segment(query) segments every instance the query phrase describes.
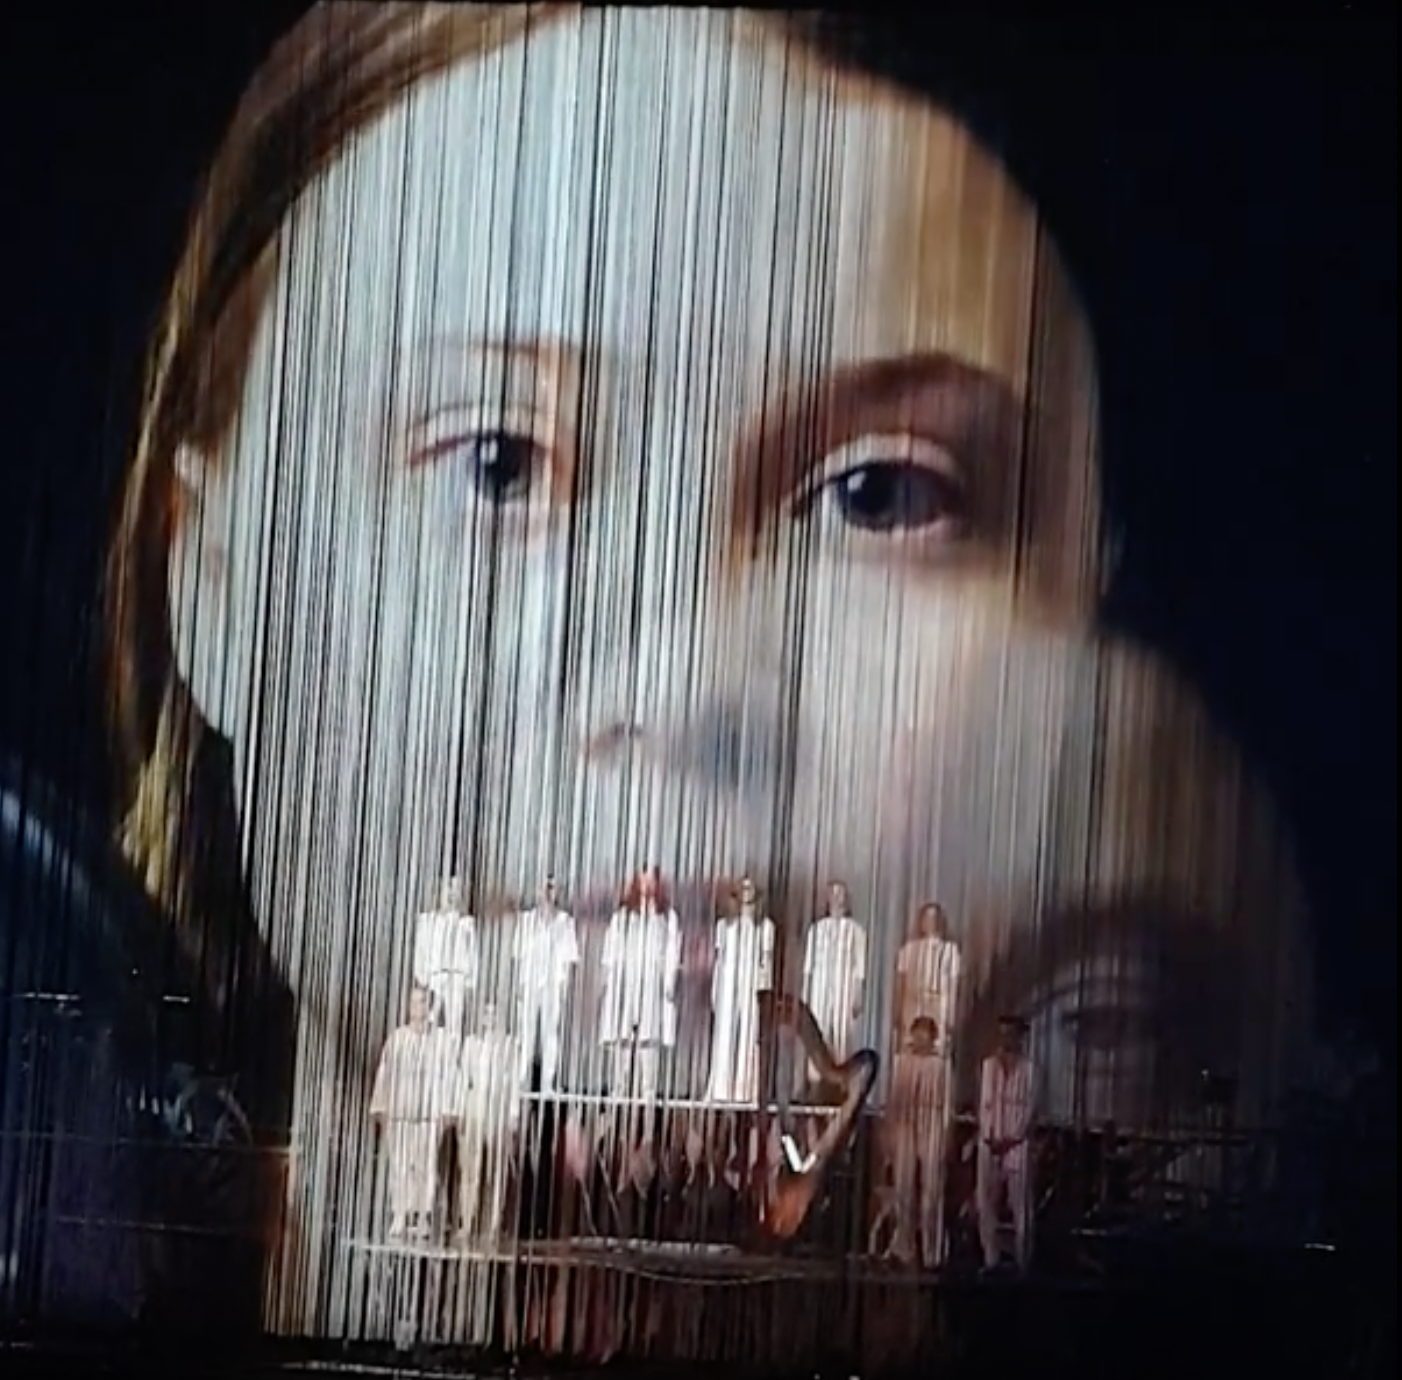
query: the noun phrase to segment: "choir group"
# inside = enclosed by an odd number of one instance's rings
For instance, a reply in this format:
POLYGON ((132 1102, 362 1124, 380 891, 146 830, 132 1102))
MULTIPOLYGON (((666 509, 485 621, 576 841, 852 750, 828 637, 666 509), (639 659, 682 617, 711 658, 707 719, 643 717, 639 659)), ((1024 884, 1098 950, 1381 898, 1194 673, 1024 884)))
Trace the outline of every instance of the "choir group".
MULTIPOLYGON (((535 905, 516 916, 509 947, 507 1021, 496 998, 475 1006, 483 962, 475 919, 465 911, 458 879, 448 878, 437 908, 417 917, 408 1022, 390 1034, 379 1063, 369 1110, 383 1127, 392 1240, 430 1236, 439 1186, 438 1161, 445 1126, 456 1131, 458 1201, 453 1216, 464 1242, 480 1243, 499 1236, 507 1222, 507 1182, 523 1106, 534 1087, 547 1097, 561 1095, 563 1028, 572 975, 582 963, 580 935, 551 878, 541 887, 535 905)), ((888 1227, 887 1258, 936 1266, 945 1255, 944 1178, 952 1116, 952 1056, 959 1001, 960 955, 938 904, 926 904, 896 960, 889 1078, 880 1127, 881 1165, 870 1236, 873 1253, 888 1227)), ((634 877, 603 935, 594 1041, 601 1053, 607 1103, 648 1107, 659 1098, 662 1056, 678 1044, 678 987, 683 967, 682 929, 653 867, 634 877)), ((710 986, 710 1050, 704 1097, 687 1105, 724 1112, 753 1108, 776 1091, 760 1088, 761 995, 778 987, 776 924, 762 912, 757 888, 747 877, 734 889, 728 913, 715 921, 710 986)), ((983 1063, 979 1107, 977 1205, 985 1265, 998 1264, 998 1215, 1004 1197, 1013 1214, 1018 1264, 1025 1266, 1032 1250, 1028 1144, 1037 1079, 1022 1046, 1026 1024, 1010 1017, 1000 1025, 1000 1049, 983 1063)), ((868 932, 851 913, 846 885, 836 880, 828 888, 827 911, 808 925, 803 946, 802 995, 835 1062, 847 1060, 861 1041, 868 971, 868 932)), ((800 1053, 782 1076, 795 1101, 813 1100, 819 1074, 800 1053)), ((786 1147, 750 1147, 750 1158, 798 1153, 791 1139, 786 1147)))

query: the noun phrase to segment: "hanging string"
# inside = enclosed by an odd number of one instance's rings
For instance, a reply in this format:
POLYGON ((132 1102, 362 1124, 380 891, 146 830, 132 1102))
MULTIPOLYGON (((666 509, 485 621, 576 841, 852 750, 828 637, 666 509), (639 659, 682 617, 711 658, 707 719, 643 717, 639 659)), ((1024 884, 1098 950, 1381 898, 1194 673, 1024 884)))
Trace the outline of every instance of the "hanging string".
POLYGON ((1002 1014, 1025 1018, 1037 1086, 1034 1176, 1105 1125, 1168 1146, 1185 1194, 1225 1193, 1221 1132, 1270 1121, 1310 1028, 1307 949, 1297 893, 1274 820, 1188 690, 1148 653, 1099 636, 1091 623, 1099 583, 1095 371, 1089 330, 1036 209, 951 112, 864 74, 811 44, 803 19, 712 11, 341 5, 315 10, 269 60, 215 168, 164 327, 114 565, 117 717, 134 767, 123 843, 173 923, 264 955, 257 977, 221 977, 246 1014, 289 1001, 291 1029, 244 1014, 223 1053, 291 1092, 287 1119, 250 1118, 276 1188, 262 1321, 281 1334, 573 1353, 788 1359, 922 1328, 901 1298, 980 1249, 969 1220, 985 1073, 1002 1014), (240 902, 210 903, 180 846, 201 737, 227 747, 228 809, 206 826, 237 842, 240 902), (766 1193, 811 1171, 823 1176, 798 1238, 765 1236, 766 1193), (875 1052, 871 1095, 821 1076, 801 1000, 837 1064, 875 1052), (905 1271, 869 1258, 883 1219, 911 1253, 905 1271), (920 982, 939 991, 911 1020, 920 982))

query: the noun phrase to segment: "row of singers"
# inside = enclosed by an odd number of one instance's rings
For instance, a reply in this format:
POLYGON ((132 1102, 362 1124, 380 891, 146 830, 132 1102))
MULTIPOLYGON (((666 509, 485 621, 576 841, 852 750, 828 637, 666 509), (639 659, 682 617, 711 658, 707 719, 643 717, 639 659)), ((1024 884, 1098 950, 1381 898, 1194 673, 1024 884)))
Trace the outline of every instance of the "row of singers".
MULTIPOLYGON (((430 1024, 428 993, 416 986, 411 996, 408 1023, 392 1032, 381 1054, 369 1108, 385 1135, 390 1238, 437 1236, 440 1147, 449 1129, 457 1142, 457 1191, 445 1225, 465 1242, 495 1239, 508 1227, 508 1186, 520 1147, 517 1138, 522 1109, 517 1040, 498 1026, 494 1007, 485 1008, 480 1028, 460 1041, 441 1026, 430 1024)), ((873 1197, 868 1250, 878 1254, 882 1235, 887 1234, 886 1257, 932 1268, 943 1264, 947 1239, 944 1209, 952 1114, 947 1059, 936 1049, 934 1020, 921 1015, 893 1060, 893 1093, 878 1124, 879 1169, 873 1197)), ((1026 1022, 1006 1016, 1000 1023, 998 1049, 982 1063, 977 1119, 977 1217, 985 1267, 994 1268, 1000 1259, 999 1220, 1005 1205, 1013 1222, 1016 1261, 1024 1270, 1031 1257, 1033 1216, 1032 1164, 1029 1146, 1037 1100, 1035 1067, 1024 1050, 1026 1022)), ((720 1154, 723 1176, 738 1189, 748 1156, 732 1141, 737 1127, 731 1126, 731 1142, 720 1154), (740 1173, 731 1181, 738 1150, 740 1173)), ((652 1153, 651 1136, 645 1132, 623 1161, 632 1173, 635 1153, 652 1153)), ((779 1147, 751 1145, 750 1152, 777 1166, 779 1147)), ((588 1154, 577 1171, 589 1175, 588 1154)))
MULTIPOLYGON (((640 870, 607 927, 602 949, 596 1042, 605 1055, 609 1088, 615 1095, 649 1097, 657 1092, 660 1054, 678 1042, 677 994, 682 971, 681 927, 654 868, 640 870)), ((731 913, 716 920, 711 975, 711 1048, 705 1097, 716 1102, 754 1102, 758 1095, 758 994, 775 986, 776 926, 762 911, 754 882, 743 878, 736 890, 731 913)), ((574 916, 559 906, 556 882, 547 878, 534 907, 519 915, 512 950, 512 1000, 493 993, 494 1002, 513 1008, 522 1079, 538 1060, 543 1091, 559 1086, 563 1021, 571 976, 582 960, 574 916)), ((866 927, 851 914, 847 886, 837 880, 828 887, 827 910, 806 929, 801 993, 838 1062, 854 1052, 866 1005, 869 945, 866 927)), ((418 917, 412 964, 414 982, 431 994, 435 1020, 460 1039, 466 1033, 468 1007, 477 987, 480 961, 475 920, 463 910, 458 880, 446 879, 439 907, 418 917)), ((938 904, 922 907, 915 935, 902 945, 897 959, 894 1046, 905 1044, 917 1019, 933 1023, 937 1052, 949 1054, 957 1009, 960 957, 938 904)))

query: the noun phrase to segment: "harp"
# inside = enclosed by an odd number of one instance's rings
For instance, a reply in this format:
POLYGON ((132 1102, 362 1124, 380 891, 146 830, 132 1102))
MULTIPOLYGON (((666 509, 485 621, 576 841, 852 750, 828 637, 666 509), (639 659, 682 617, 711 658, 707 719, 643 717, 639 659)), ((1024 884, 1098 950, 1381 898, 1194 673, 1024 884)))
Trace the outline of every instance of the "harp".
POLYGON ((806 1219, 822 1185, 829 1163, 849 1142, 858 1117, 875 1083, 880 1058, 872 1050, 861 1050, 841 1064, 836 1062, 808 1006, 794 997, 767 991, 758 994, 760 1009, 760 1040, 759 1071, 762 1100, 759 1115, 759 1145, 767 1145, 776 1114, 787 1154, 773 1171, 764 1171, 759 1190, 760 1227, 767 1236, 782 1240, 793 1237, 806 1219), (787 1121, 788 1096, 781 1089, 778 1112, 772 1111, 768 1092, 774 1088, 780 1035, 789 1032, 825 1084, 839 1091, 841 1101, 814 1147, 802 1158, 794 1151, 787 1121))

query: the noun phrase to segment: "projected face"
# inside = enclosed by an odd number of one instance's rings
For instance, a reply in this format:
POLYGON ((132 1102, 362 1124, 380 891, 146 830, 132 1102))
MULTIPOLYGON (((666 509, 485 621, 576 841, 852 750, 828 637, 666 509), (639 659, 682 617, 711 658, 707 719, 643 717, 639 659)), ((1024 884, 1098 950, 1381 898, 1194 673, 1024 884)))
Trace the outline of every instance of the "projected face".
POLYGON ((416 1029, 421 1029, 427 1026, 431 1013, 431 999, 427 990, 416 985, 410 992, 408 1013, 410 1025, 416 1029))
MULTIPOLYGON (((714 11, 587 10, 425 81, 357 137, 302 199, 283 238, 236 425, 218 457, 183 456, 193 515, 178 532, 171 586, 179 667, 205 714, 234 744, 254 903, 309 1013, 356 998, 291 933, 304 921, 392 970, 383 917, 404 913, 447 858, 461 859, 476 895, 516 895, 549 862, 569 869, 577 912, 606 915, 640 856, 662 859, 682 914, 708 914, 717 881, 756 858, 780 914, 808 915, 823 877, 848 879, 853 908, 875 926, 872 967, 893 962, 906 916, 923 895, 940 894, 993 987, 1017 972, 1022 1003, 1077 951, 1043 954, 1037 924, 1054 902, 1064 912, 1143 885, 1161 899, 1155 924, 1191 937, 1220 918, 1233 842, 1165 854, 1163 783, 1190 794, 1207 770, 1171 751, 1166 776, 1142 760, 1141 738, 1173 729, 1131 691, 1142 661, 1081 637, 1094 592, 1094 374, 1089 333, 1033 208, 957 119, 897 90, 838 73, 789 47, 777 26, 714 11), (1108 788, 1078 775, 1079 745, 1101 741, 1108 788)), ((834 883, 828 909, 848 910, 848 884, 834 883)))
POLYGON ((738 895, 742 906, 751 907, 755 904, 757 897, 756 889, 752 881, 747 878, 741 881, 738 895))

